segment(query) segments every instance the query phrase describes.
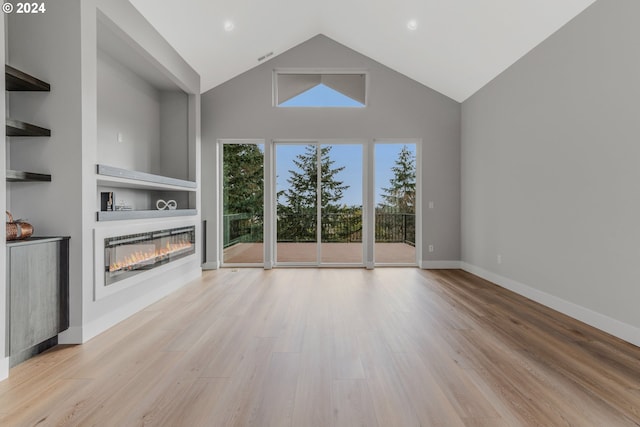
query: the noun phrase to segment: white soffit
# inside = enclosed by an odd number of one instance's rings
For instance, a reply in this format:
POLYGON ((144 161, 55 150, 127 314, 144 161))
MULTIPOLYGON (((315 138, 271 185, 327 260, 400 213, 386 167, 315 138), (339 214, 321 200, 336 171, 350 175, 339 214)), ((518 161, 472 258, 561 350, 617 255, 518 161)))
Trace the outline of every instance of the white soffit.
POLYGON ((595 1, 589 0, 380 0, 295 0, 240 1, 236 0, 130 0, 133 4, 201 76, 202 92, 206 91, 258 65, 258 58, 270 52, 277 55, 318 34, 323 34, 419 82, 460 102, 465 100, 595 1), (412 32, 406 27, 410 20, 415 20, 417 28, 412 32), (229 21, 233 23, 233 31, 225 31, 224 24, 229 21))

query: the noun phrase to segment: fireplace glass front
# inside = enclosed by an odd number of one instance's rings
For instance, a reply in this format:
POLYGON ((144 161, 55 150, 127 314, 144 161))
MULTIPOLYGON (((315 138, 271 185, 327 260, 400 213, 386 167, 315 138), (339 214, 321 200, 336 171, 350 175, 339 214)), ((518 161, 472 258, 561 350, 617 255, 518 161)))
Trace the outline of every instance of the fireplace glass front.
POLYGON ((191 226, 150 232, 104 238, 105 252, 105 285, 110 285, 130 277, 195 253, 195 226, 191 226))

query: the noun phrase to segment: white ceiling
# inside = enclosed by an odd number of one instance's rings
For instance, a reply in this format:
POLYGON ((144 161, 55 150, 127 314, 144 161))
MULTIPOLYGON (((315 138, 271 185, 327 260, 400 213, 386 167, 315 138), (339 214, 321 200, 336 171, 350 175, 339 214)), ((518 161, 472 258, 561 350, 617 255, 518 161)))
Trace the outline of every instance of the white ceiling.
POLYGON ((129 0, 135 6, 202 77, 202 92, 208 90, 259 64, 258 58, 273 50, 275 56, 320 33, 460 102, 466 99, 596 0, 288 0, 129 0), (417 21, 418 30, 408 31, 406 23, 413 18, 417 21), (226 20, 234 21, 235 29, 226 33, 223 27, 226 20))

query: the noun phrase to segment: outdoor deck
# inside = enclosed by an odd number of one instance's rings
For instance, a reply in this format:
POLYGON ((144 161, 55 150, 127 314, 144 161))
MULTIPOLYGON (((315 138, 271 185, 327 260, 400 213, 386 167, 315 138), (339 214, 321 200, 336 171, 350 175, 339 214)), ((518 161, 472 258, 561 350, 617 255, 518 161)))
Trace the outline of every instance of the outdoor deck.
MULTIPOLYGON (((322 243, 322 263, 341 263, 362 264, 362 243, 322 243)), ((375 258, 377 263, 412 264, 416 262, 415 247, 404 243, 375 243, 375 258)), ((263 243, 239 243, 224 249, 223 262, 228 264, 257 263, 263 263, 263 243)), ((317 255, 317 248, 316 243, 277 243, 277 262, 315 262, 317 255)))

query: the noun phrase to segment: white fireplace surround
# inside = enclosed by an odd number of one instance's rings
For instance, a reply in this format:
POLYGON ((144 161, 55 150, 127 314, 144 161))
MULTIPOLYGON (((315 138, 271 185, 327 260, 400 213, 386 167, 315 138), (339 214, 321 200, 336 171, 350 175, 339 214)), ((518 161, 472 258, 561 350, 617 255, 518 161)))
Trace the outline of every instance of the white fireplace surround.
MULTIPOLYGON (((113 226, 97 228, 94 229, 94 301, 96 301, 131 287, 147 281, 163 274, 172 269, 193 261, 197 255, 197 252, 171 262, 140 273, 107 286, 105 283, 104 264, 104 239, 130 234, 142 233, 174 228, 197 225, 194 221, 178 220, 176 221, 149 222, 142 224, 130 224, 119 226, 113 226)), ((198 239, 196 232, 196 240, 198 239)))

